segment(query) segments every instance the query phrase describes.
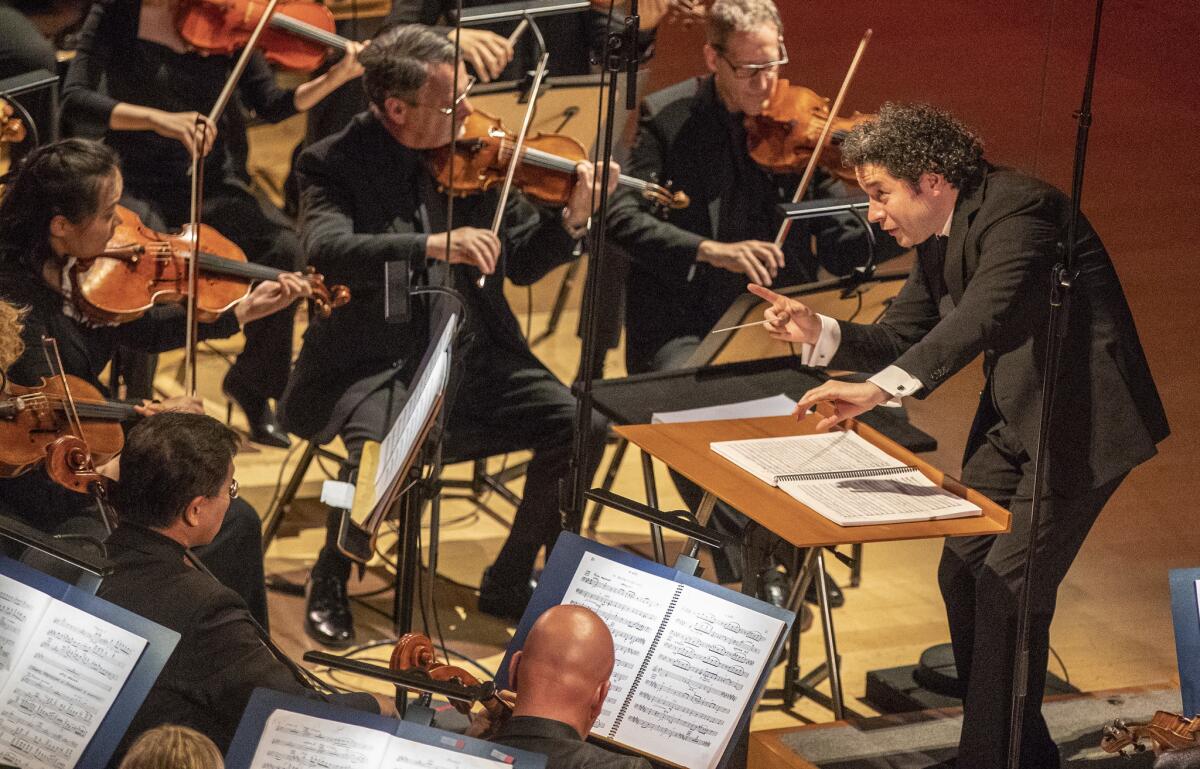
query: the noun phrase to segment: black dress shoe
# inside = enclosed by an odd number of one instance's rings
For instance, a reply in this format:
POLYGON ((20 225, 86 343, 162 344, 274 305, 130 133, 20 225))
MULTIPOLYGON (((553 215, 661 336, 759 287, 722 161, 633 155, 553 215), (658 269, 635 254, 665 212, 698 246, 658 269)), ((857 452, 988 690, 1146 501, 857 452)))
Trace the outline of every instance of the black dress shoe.
MULTIPOLYGON (((826 575, 826 580, 827 592, 830 608, 839 608, 843 606, 845 599, 842 591, 832 578, 826 575)), ((805 595, 805 600, 810 603, 818 604, 818 590, 814 579, 810 582, 805 595)))
POLYGON ((335 648, 341 648, 351 645, 354 640, 353 620, 345 582, 337 577, 312 576, 306 587, 307 598, 306 602, 305 629, 309 636, 323 645, 335 648))
POLYGON ((483 572, 478 605, 481 612, 500 618, 519 622, 533 593, 528 580, 504 583, 494 577, 493 567, 489 567, 483 572))
POLYGON ((234 369, 230 369, 223 381, 222 391, 229 400, 236 403, 245 413, 250 430, 250 437, 253 442, 281 448, 287 448, 292 444, 287 432, 279 422, 267 398, 262 395, 234 369))
POLYGON ((788 581, 786 575, 777 569, 772 568, 761 575, 759 588, 758 597, 776 607, 784 607, 787 601, 788 589, 788 581))

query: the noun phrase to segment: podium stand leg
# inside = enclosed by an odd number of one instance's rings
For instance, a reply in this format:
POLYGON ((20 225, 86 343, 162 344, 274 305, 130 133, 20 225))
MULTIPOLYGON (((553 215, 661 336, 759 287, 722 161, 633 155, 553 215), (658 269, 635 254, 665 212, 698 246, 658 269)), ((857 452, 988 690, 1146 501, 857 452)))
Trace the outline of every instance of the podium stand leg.
POLYGON ((817 584, 820 613, 821 612, 828 670, 832 699, 832 709, 836 720, 842 720, 845 716, 845 712, 840 673, 840 659, 837 649, 831 608, 829 604, 826 569, 823 548, 816 548, 817 584))
POLYGON ((801 675, 799 665, 800 631, 798 622, 793 625, 789 641, 788 657, 783 688, 784 707, 791 707, 799 697, 804 696, 831 710, 836 720, 843 720, 848 715, 856 715, 845 707, 840 674, 840 661, 826 583, 826 571, 823 548, 808 548, 803 559, 803 564, 792 586, 787 607, 799 616, 808 586, 814 579, 818 580, 818 610, 821 616, 826 660, 806 674, 801 675), (828 677, 832 696, 828 696, 814 688, 828 677))
MULTIPOLYGON (((643 475, 647 505, 655 509, 659 508, 654 472, 652 456, 643 450, 641 454, 643 475)), ((655 562, 666 565, 665 546, 661 527, 656 524, 650 524, 652 544, 655 562)))

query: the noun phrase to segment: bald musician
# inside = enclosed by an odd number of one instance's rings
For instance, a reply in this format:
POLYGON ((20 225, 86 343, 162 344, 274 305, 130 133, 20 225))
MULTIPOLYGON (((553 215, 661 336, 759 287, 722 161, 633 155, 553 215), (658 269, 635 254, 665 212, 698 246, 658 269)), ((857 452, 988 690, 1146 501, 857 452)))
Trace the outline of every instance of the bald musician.
POLYGON ((509 684, 518 694, 513 716, 492 741, 511 747, 543 754, 549 758, 547 765, 559 769, 650 769, 647 759, 616 754, 585 741, 607 697, 610 677, 614 666, 614 650, 611 634, 602 619, 591 610, 580 606, 561 605, 550 608, 533 625, 521 650, 514 653, 509 665, 509 684))

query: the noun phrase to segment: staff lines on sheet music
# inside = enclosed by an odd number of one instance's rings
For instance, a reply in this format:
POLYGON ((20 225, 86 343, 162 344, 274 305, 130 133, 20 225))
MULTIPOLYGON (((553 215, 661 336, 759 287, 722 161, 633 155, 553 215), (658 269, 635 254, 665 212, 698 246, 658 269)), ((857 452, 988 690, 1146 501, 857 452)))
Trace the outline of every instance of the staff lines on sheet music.
POLYGON ((710 693, 733 702, 738 699, 735 695, 721 688, 697 681, 692 678, 674 672, 670 670, 664 669, 660 666, 656 666, 651 672, 651 678, 660 675, 665 678, 676 681, 691 689, 699 689, 710 693))
MULTIPOLYGON (((657 691, 662 691, 680 700, 684 700, 701 707, 709 708, 717 713, 726 714, 730 713, 730 708, 722 705, 715 701, 705 699, 698 694, 673 687, 654 678, 649 678, 644 682, 648 687, 657 691)), ((644 694, 641 696, 653 697, 653 695, 644 694)))
POLYGON ((33 715, 39 715, 52 722, 71 729, 78 736, 84 736, 87 731, 86 726, 92 721, 93 713, 91 709, 39 691, 26 691, 14 688, 13 699, 5 705, 11 705, 23 712, 33 715))
MULTIPOLYGON (((725 719, 711 713, 697 710, 680 704, 677 700, 641 692, 638 697, 648 702, 707 722, 719 726, 725 724, 725 719)), ((635 704, 635 708, 640 707, 635 704)))
POLYGON ((51 629, 46 632, 46 639, 58 641, 64 645, 77 651, 100 657, 110 662, 122 663, 131 658, 133 653, 132 649, 119 641, 108 641, 107 639, 89 640, 85 638, 80 638, 56 629, 51 629))
MULTIPOLYGON (((118 678, 118 674, 89 660, 78 651, 73 649, 61 650, 48 643, 44 643, 32 654, 32 659, 59 670, 68 674, 72 679, 76 678, 91 684, 96 688, 108 691, 112 690, 111 682, 118 678), (78 669, 45 654, 46 651, 60 654, 69 661, 100 675, 104 680, 91 677, 83 673, 78 669)), ((61 683, 70 685, 70 680, 64 681, 61 678, 53 678, 61 683)), ((40 669, 31 665, 31 669, 40 669)), ((46 673, 47 677, 53 677, 46 673)))
POLYGON ((750 629, 745 629, 741 627, 740 623, 730 619, 722 620, 716 616, 705 612, 701 612, 696 615, 696 619, 715 625, 724 629, 728 632, 744 636, 753 642, 760 643, 766 639, 765 635, 760 632, 750 629))
MULTIPOLYGON (((666 660, 666 664, 684 671, 690 672, 707 682, 717 682, 739 691, 743 688, 743 684, 731 678, 723 676, 715 671, 699 667, 686 659, 675 658, 666 660)), ((661 667, 663 663, 659 663, 656 667, 661 667)))
POLYGON ((755 652, 759 650, 752 642, 726 635, 720 632, 713 626, 704 622, 697 622, 690 629, 699 634, 711 638, 715 639, 739 649, 749 652, 755 652))
MULTIPOLYGON (((338 745, 334 739, 322 738, 302 739, 298 741, 293 741, 283 738, 276 737, 271 740, 271 745, 287 749, 292 756, 297 755, 297 751, 322 757, 329 756, 348 759, 353 763, 359 763, 365 760, 369 752, 366 746, 353 742, 348 746, 344 744, 338 745)), ((269 751, 267 755, 280 755, 275 751, 269 751)))
POLYGON ((700 663, 715 668, 723 670, 740 677, 744 678, 748 675, 746 669, 740 665, 721 662, 717 656, 712 654, 704 655, 693 646, 689 644, 670 641, 663 641, 663 647, 674 654, 700 663))
MULTIPOLYGON (((576 592, 580 595, 589 600, 597 602, 601 606, 612 606, 623 612, 627 612, 642 619, 652 622, 657 619, 655 615, 638 607, 592 591, 577 587, 576 592)), ((651 628, 647 627, 648 632, 651 628)))
POLYGON ((702 724, 697 724, 682 716, 673 714, 670 709, 664 709, 660 707, 653 707, 641 702, 633 704, 633 709, 655 719, 656 723, 681 726, 686 727, 689 733, 696 733, 705 737, 711 737, 717 734, 716 730, 702 724))
POLYGON ((6 713, 8 724, 6 728, 11 729, 11 738, 7 740, 9 745, 23 755, 31 757, 38 761, 62 769, 67 769, 67 759, 72 749, 72 744, 64 744, 54 735, 47 734, 39 722, 32 721, 17 715, 6 713), (42 735, 41 740, 37 735, 42 735))
POLYGON ((711 740, 705 740, 701 737, 681 731, 673 729, 656 722, 646 720, 635 715, 629 717, 629 721, 642 728, 662 735, 674 739, 676 739, 707 747, 711 745, 711 740))

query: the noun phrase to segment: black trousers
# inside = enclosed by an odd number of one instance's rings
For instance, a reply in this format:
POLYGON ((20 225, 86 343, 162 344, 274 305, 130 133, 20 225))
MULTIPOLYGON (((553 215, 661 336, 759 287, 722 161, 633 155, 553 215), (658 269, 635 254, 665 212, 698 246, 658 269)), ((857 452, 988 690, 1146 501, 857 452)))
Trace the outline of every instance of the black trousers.
POLYGON ((1012 530, 1006 535, 950 538, 945 541, 938 577, 946 608, 959 679, 967 685, 957 765, 974 769, 1002 769, 1006 764, 1019 600, 1025 560, 1032 546, 1035 568, 1031 597, 1030 650, 1020 766, 1026 769, 1053 769, 1061 764, 1041 711, 1049 648, 1049 633, 1059 587, 1098 514, 1124 478, 1124 474, 1100 487, 1070 497, 1051 493, 1045 497, 1037 537, 1032 536, 1030 516, 1033 485, 1033 447, 1021 446, 1012 429, 990 408, 990 390, 985 392, 965 456, 962 480, 1012 512, 1012 530))
MULTIPOLYGON (((562 528, 559 501, 559 483, 568 473, 574 431, 575 401, 569 390, 532 356, 494 349, 481 354, 487 359, 472 361, 448 413, 442 451, 447 462, 465 461, 525 449, 534 451, 527 472, 522 500, 509 535, 492 567, 493 579, 499 584, 518 584, 530 578, 539 551, 544 548, 548 556, 562 528)), ((407 387, 395 380, 367 396, 353 411, 339 432, 349 454, 342 471, 343 479, 358 466, 363 444, 369 440, 380 441, 407 400, 407 387)), ((314 575, 334 575, 348 579, 350 564, 335 548, 340 513, 331 509, 325 545, 314 568, 314 575)), ((607 428, 606 421, 593 412, 590 439, 588 478, 593 475, 600 459, 607 428)))
MULTIPOLYGON (((278 209, 258 199, 239 178, 228 176, 206 180, 202 220, 212 225, 244 251, 249 261, 288 271, 299 270, 304 264, 303 252, 294 227, 278 209)), ((286 309, 244 326, 245 345, 230 373, 250 384, 265 398, 280 398, 286 385, 291 363, 294 309, 286 309)), ((173 231, 188 221, 190 201, 188 184, 168 184, 131 177, 127 180, 122 203, 137 213, 150 228, 160 231, 173 231)))
MULTIPOLYGON (((742 579, 744 570, 744 554, 743 543, 750 520, 739 511, 718 500, 715 505, 707 527, 726 538, 727 545, 723 548, 712 552, 714 562, 715 580, 720 583, 736 582, 742 579)), ((630 375, 684 368, 701 341, 700 336, 689 336, 676 337, 663 345, 649 361, 626 360, 630 375)), ((671 476, 682 499, 693 513, 697 510, 704 494, 703 490, 694 483, 678 473, 671 471, 671 476)))

